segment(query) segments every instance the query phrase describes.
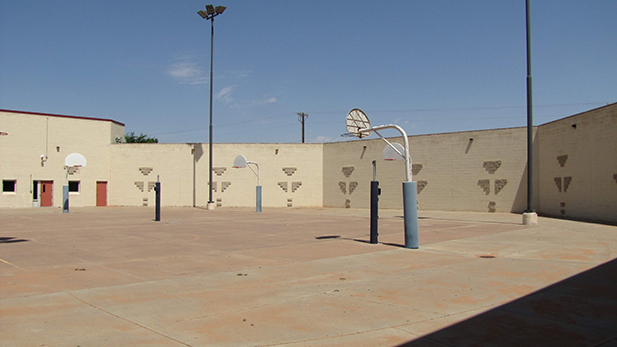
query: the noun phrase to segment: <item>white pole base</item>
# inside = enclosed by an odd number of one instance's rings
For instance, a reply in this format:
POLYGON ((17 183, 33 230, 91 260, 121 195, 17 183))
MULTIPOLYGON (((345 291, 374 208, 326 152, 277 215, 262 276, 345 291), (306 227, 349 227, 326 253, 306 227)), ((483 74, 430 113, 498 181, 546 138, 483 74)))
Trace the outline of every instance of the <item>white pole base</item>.
POLYGON ((208 202, 207 205, 207 210, 214 210, 216 205, 214 202, 208 202))
POLYGON ((524 213, 523 214, 523 220, 522 224, 525 225, 538 225, 538 218, 537 213, 533 212, 526 212, 524 213))

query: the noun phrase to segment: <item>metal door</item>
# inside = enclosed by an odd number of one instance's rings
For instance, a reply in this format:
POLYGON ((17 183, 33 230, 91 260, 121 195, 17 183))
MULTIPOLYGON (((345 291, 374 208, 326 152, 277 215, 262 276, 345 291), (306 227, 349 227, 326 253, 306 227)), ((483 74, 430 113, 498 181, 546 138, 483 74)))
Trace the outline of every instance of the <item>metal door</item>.
POLYGON ((97 181, 97 186, 96 190, 97 194, 96 202, 96 206, 107 206, 107 182, 103 181, 97 181))
POLYGON ((40 196, 40 206, 43 207, 48 207, 53 206, 53 181, 41 181, 40 184, 41 189, 40 196))

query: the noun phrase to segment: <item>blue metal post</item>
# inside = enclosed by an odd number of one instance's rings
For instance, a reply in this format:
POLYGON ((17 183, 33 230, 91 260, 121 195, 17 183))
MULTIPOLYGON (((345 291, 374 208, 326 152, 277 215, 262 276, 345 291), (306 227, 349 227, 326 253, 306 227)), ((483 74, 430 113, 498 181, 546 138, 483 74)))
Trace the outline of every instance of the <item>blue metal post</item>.
POLYGON ((63 185, 63 213, 68 213, 69 211, 69 186, 67 185, 63 185))
POLYGON ((155 221, 160 221, 161 219, 161 186, 160 182, 156 182, 155 185, 155 221))
POLYGON ((370 207, 370 244, 378 244, 378 202, 380 193, 379 182, 377 181, 371 181, 370 196, 371 196, 370 207))
POLYGON ((262 212, 262 187, 263 186, 260 185, 256 186, 256 212, 262 212))
POLYGON ((417 193, 416 182, 410 181, 405 181, 403 184, 403 196, 404 218, 405 240, 405 248, 417 249, 419 246, 418 227, 417 204, 417 193))

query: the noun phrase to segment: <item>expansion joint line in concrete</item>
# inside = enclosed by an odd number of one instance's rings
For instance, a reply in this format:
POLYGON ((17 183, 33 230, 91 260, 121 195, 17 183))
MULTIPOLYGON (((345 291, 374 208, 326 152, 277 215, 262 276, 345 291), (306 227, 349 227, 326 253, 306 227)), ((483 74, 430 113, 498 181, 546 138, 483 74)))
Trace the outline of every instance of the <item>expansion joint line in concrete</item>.
POLYGON ((1 262, 14 267, 20 269, 20 270, 28 272, 27 270, 9 262, 0 258, 0 262, 1 262))
POLYGON ((140 324, 120 316, 101 308, 87 302, 70 293, 70 292, 65 291, 65 293, 82 303, 102 312, 129 323, 146 330, 156 334, 165 338, 189 347, 195 347, 191 345, 179 340, 152 329, 140 324))

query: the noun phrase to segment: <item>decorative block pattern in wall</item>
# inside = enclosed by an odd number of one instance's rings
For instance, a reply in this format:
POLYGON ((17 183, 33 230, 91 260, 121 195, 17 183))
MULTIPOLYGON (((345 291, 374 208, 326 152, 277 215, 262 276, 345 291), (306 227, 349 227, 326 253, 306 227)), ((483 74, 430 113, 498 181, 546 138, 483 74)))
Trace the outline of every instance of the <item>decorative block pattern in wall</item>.
POLYGON ((292 176, 297 170, 297 168, 295 167, 283 167, 282 170, 287 176, 292 176))
POLYGON ((500 167, 502 163, 501 160, 496 160, 498 161, 485 161, 483 164, 483 166, 489 174, 494 174, 500 167))
POLYGON ((419 180, 421 181, 417 181, 417 194, 420 194, 425 188, 428 184, 428 181, 424 180, 419 180))
POLYGON ((156 182, 154 181, 149 181, 147 186, 148 192, 151 192, 154 188, 156 184, 156 182))
POLYGON ((231 182, 222 182, 221 187, 221 193, 223 193, 231 184, 231 182))
POLYGON ((216 201, 216 206, 218 207, 222 207, 222 198, 217 198, 216 201))
POLYGON ((346 208, 350 208, 351 203, 350 199, 346 199, 345 204, 344 208, 345 207, 346 208))
POLYGON ((144 176, 146 176, 150 174, 153 170, 153 168, 151 167, 140 167, 139 170, 144 176))
POLYGON ((345 177, 349 178, 353 172, 355 168, 352 166, 348 167, 344 167, 342 168, 342 172, 345 177))
POLYGON ((412 164, 412 173, 414 176, 418 174, 422 169, 423 168, 423 164, 412 164))
POLYGON ((278 185, 283 191, 288 192, 288 182, 279 182, 277 183, 278 185))
POLYGON ((480 181, 479 179, 477 185, 481 187, 486 195, 489 195, 490 193, 490 180, 488 179, 481 179, 480 181))
POLYGON ((223 174, 227 169, 226 167, 213 167, 212 169, 214 173, 218 176, 222 176, 223 174))
POLYGON ((564 188, 564 192, 567 192, 569 186, 572 181, 572 177, 568 176, 563 178, 564 188))
POLYGON ((143 192, 144 192, 144 182, 139 181, 135 181, 134 183, 137 188, 143 192))
POLYGON ((339 187, 342 193, 342 194, 346 194, 347 193, 346 186, 346 182, 341 181, 337 184, 339 184, 339 187))
POLYGON ((302 184, 302 182, 292 182, 292 193, 296 193, 295 192, 302 184))
POLYGON ((559 192, 562 192, 562 178, 560 177, 555 177, 554 180, 555 183, 559 192))
POLYGON ((148 205, 148 198, 146 197, 144 197, 142 201, 143 201, 143 202, 142 206, 147 207, 148 205))
POLYGON ((489 213, 493 213, 496 212, 496 202, 494 201, 490 201, 488 205, 488 211, 489 213))
MULTIPOLYGON (((218 182, 214 181, 212 183, 212 190, 213 192, 217 192, 217 183, 218 182)), ((209 185, 209 182, 208 183, 209 185)))
MULTIPOLYGON (((564 177, 554 177, 554 181, 559 192, 560 193, 566 193, 572 182, 572 176, 566 176, 564 177)), ((561 155, 556 157, 557 160, 561 168, 564 168, 567 162, 568 155, 561 155)), ((561 215, 566 215, 566 211, 565 209, 566 203, 561 201, 559 211, 561 215)))
POLYGON ((349 194, 351 195, 358 185, 358 182, 350 182, 349 185, 349 194))
POLYGON ((495 195, 497 195, 507 184, 507 179, 496 179, 495 182, 495 195))
POLYGON ((293 200, 292 198, 288 198, 287 201, 287 207, 293 207, 293 200))
POLYGON ((563 192, 567 192, 568 189, 572 181, 572 177, 570 176, 566 177, 555 177, 554 180, 557 186, 558 191, 561 192, 563 187, 563 192), (563 185, 562 183, 563 181, 563 185))

